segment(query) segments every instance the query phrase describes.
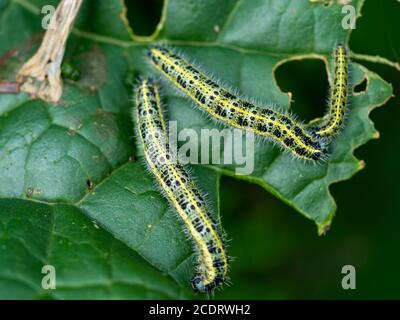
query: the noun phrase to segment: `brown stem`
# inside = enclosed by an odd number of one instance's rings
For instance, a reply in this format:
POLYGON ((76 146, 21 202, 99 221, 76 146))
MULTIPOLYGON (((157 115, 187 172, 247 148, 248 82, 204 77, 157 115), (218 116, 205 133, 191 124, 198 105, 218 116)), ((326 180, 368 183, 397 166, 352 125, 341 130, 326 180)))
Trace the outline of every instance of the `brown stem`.
POLYGON ((17 81, 20 86, 20 90, 28 93, 32 96, 54 103, 58 102, 62 94, 62 84, 60 67, 64 56, 66 42, 82 2, 82 0, 62 0, 56 10, 51 22, 51 27, 46 32, 40 47, 34 56, 23 65, 17 75, 17 81))

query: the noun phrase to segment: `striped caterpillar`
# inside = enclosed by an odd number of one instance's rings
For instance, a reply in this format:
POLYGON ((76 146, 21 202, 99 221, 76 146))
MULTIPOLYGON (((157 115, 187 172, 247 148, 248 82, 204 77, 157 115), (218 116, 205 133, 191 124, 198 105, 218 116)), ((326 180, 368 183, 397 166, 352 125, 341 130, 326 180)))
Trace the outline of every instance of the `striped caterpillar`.
POLYGON ((178 88, 185 93, 204 111, 223 123, 236 128, 253 132, 257 135, 264 137, 270 138, 292 154, 301 159, 315 161, 326 158, 327 150, 321 140, 307 131, 299 124, 288 115, 279 112, 270 108, 262 108, 244 100, 234 94, 223 88, 213 80, 197 69, 182 57, 163 47, 155 46, 148 51, 148 56, 152 64, 178 88))
POLYGON ((218 225, 210 212, 202 194, 196 187, 188 172, 174 157, 170 149, 166 127, 162 113, 159 92, 156 84, 152 80, 144 79, 139 84, 135 92, 136 109, 134 115, 141 147, 148 167, 156 179, 163 193, 184 223, 186 232, 193 242, 198 256, 198 263, 195 277, 192 280, 192 286, 196 292, 208 293, 225 281, 228 268, 228 259, 222 237, 218 232, 218 225))
POLYGON ((317 127, 312 129, 312 133, 318 138, 329 140, 333 139, 340 131, 344 124, 348 95, 348 57, 346 49, 343 45, 338 45, 335 49, 333 54, 334 68, 334 78, 329 101, 329 108, 328 113, 324 118, 323 122, 317 127))

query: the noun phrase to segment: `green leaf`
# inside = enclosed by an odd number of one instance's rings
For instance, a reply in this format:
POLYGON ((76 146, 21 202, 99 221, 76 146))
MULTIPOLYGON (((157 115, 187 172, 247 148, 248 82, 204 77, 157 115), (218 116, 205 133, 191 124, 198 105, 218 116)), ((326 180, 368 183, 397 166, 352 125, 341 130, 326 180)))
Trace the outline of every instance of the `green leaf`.
POLYGON ((86 217, 75 206, 60 204, 52 205, 37 203, 30 201, 1 199, 0 204, 2 211, 0 217, 0 299, 22 299, 43 298, 66 299, 151 299, 184 298, 189 296, 174 281, 143 260, 139 255, 104 231, 86 217), (41 273, 44 265, 53 265, 56 269, 56 290, 45 290, 41 288, 42 277, 46 275, 41 273))
MULTIPOLYGON (((0 197, 5 199, 0 202, 0 297, 101 298, 179 298, 192 296, 185 290, 193 273, 193 256, 190 244, 181 231, 181 225, 139 160, 131 162, 136 154, 130 112, 132 107, 130 82, 135 76, 156 74, 145 61, 145 49, 155 42, 162 41, 180 50, 218 78, 247 96, 266 102, 272 101, 286 109, 290 109, 290 95, 279 90, 274 75, 276 68, 289 61, 309 58, 322 60, 330 71, 329 55, 336 42, 348 43, 350 32, 341 27, 341 6, 335 1, 329 6, 309 1, 255 1, 171 0, 166 2, 160 24, 152 37, 137 37, 128 26, 122 1, 86 0, 83 6, 66 51, 66 59, 76 65, 81 75, 78 81, 65 80, 64 94, 60 103, 53 105, 37 100, 31 100, 25 95, 0 94, 0 197), (41 286, 41 268, 45 263, 56 266, 58 285, 55 291, 42 291, 41 286), (102 229, 94 228, 91 220, 102 229)), ((352 177, 364 164, 353 156, 355 149, 378 135, 368 115, 376 107, 385 103, 392 95, 391 86, 361 65, 354 63, 352 67, 353 86, 367 79, 367 90, 353 96, 346 129, 331 147, 332 157, 325 163, 314 167, 297 161, 268 143, 257 143, 255 153, 255 170, 250 176, 238 177, 258 184, 316 223, 321 234, 328 228, 337 207, 329 191, 330 184, 352 177)), ((0 1, 0 23, 8 27, 0 29, 0 79, 13 79, 16 71, 38 47, 41 20, 39 8, 49 1, 30 2, 26 0, 0 1)), ((169 85, 163 84, 164 100, 169 120, 178 120, 178 128, 212 128, 216 126, 169 85)), ((218 215, 219 179, 222 174, 234 176, 234 167, 226 164, 192 168, 200 186, 208 195, 218 215)), ((363 0, 351 2, 360 14, 363 0)))

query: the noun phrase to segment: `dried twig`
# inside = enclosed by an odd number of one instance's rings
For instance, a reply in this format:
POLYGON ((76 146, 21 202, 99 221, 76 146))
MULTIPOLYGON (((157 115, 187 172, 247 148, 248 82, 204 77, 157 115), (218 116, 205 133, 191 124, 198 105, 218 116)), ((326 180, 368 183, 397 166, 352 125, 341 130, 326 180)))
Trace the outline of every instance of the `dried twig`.
POLYGON ((17 81, 20 86, 20 90, 28 93, 34 97, 40 98, 53 103, 58 102, 62 94, 62 84, 60 67, 64 56, 66 41, 71 30, 75 19, 83 0, 62 0, 56 10, 51 23, 52 27, 47 30, 40 47, 34 56, 27 62, 23 66, 17 74, 17 81))

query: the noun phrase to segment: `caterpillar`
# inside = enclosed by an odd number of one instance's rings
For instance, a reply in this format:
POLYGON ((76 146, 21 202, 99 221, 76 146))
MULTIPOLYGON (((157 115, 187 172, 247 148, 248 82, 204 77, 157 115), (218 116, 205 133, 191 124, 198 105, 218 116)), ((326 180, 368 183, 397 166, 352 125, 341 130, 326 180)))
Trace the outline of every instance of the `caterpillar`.
POLYGON ((343 127, 346 114, 346 110, 348 97, 348 65, 349 63, 346 48, 342 45, 338 45, 333 52, 334 72, 334 78, 329 101, 329 107, 328 112, 321 124, 310 131, 318 138, 322 138, 327 140, 331 140, 339 133, 341 128, 343 127))
POLYGON ((163 193, 184 223, 185 231, 194 244, 195 250, 198 254, 196 273, 191 282, 195 292, 209 293, 222 284, 226 278, 228 267, 228 258, 226 254, 224 242, 219 232, 217 223, 210 211, 202 194, 196 186, 188 171, 179 163, 170 149, 164 118, 162 112, 159 91, 156 83, 149 79, 143 79, 139 83, 135 92, 136 112, 133 113, 137 128, 137 134, 140 139, 140 146, 143 151, 147 166, 156 179, 163 193))
POLYGON ((178 88, 190 97, 201 109, 214 118, 227 125, 244 130, 250 131, 259 136, 269 138, 297 157, 304 160, 317 161, 325 158, 327 154, 327 150, 321 140, 314 136, 288 115, 266 107, 262 108, 237 96, 217 83, 180 56, 165 47, 156 46, 149 49, 148 53, 148 57, 151 63, 178 88))

